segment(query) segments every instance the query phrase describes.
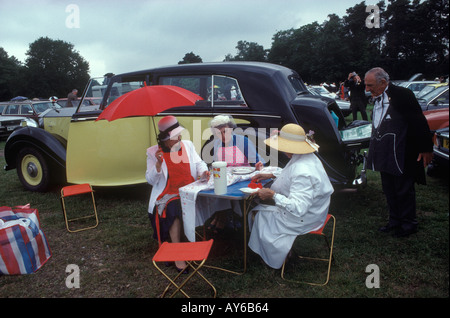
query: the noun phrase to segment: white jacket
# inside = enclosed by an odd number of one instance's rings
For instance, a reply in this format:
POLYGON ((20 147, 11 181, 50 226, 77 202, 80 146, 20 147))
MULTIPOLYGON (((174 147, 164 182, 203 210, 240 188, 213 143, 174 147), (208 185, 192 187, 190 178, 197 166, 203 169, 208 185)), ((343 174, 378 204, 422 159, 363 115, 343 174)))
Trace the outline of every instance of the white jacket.
POLYGON ((253 251, 261 256, 268 265, 274 268, 280 268, 296 237, 318 229, 323 225, 327 215, 333 188, 320 160, 313 154, 293 155, 290 161, 277 177, 271 187, 276 193, 274 197, 275 206, 259 205, 253 209, 260 212, 256 214, 249 242, 249 246, 253 251))
MULTIPOLYGON (((164 190, 166 186, 168 173, 167 166, 165 162, 162 163, 160 172, 157 172, 156 165, 157 160, 155 154, 160 146, 156 145, 147 149, 147 168, 145 176, 147 181, 152 187, 151 195, 150 196, 148 212, 152 213, 155 206, 156 200, 158 197, 164 190)), ((208 170, 206 163, 198 155, 192 142, 188 140, 182 140, 187 156, 189 159, 191 174, 195 181, 203 172, 208 170)))

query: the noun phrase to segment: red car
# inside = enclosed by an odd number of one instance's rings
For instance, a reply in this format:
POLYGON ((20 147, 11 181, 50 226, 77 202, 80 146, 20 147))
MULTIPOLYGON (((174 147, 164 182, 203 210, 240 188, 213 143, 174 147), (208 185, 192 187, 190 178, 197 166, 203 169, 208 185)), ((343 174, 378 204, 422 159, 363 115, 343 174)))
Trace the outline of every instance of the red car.
POLYGON ((424 111, 424 114, 428 122, 431 131, 433 132, 439 129, 444 128, 449 126, 449 108, 444 108, 440 109, 432 110, 428 111, 424 111))

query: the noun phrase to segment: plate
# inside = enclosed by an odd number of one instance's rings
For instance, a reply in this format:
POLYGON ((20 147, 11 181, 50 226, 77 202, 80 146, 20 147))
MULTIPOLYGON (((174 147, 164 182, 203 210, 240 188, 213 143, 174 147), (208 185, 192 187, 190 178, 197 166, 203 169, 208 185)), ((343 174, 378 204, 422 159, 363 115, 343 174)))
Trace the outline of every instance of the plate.
POLYGON ((239 190, 245 193, 250 194, 251 194, 259 190, 260 189, 254 189, 246 187, 247 188, 240 188, 239 190))
POLYGON ((240 174, 238 175, 244 174, 248 174, 252 173, 255 169, 254 167, 242 167, 240 168, 234 168, 233 170, 233 174, 240 174))

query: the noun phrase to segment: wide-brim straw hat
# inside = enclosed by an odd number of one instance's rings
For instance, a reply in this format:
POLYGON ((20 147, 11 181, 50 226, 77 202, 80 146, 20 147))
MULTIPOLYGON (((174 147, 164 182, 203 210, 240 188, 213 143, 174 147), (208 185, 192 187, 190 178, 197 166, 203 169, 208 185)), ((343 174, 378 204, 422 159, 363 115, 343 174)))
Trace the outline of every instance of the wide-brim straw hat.
POLYGON ((283 152, 295 154, 305 154, 312 153, 318 151, 319 147, 316 143, 311 140, 305 133, 304 129, 300 126, 296 124, 286 124, 280 131, 264 141, 266 145, 283 152))

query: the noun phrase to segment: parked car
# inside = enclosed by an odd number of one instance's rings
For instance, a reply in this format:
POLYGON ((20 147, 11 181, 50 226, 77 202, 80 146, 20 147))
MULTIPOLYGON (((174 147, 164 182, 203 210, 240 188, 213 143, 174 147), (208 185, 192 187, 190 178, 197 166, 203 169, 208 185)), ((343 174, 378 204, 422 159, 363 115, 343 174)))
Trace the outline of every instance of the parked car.
POLYGON ((447 108, 442 108, 440 109, 425 111, 423 113, 427 120, 430 130, 433 132, 439 129, 441 129, 449 126, 449 109, 447 108))
MULTIPOLYGON (((349 101, 342 100, 338 98, 339 99, 335 99, 335 100, 343 115, 345 117, 346 117, 353 112, 351 110, 351 105, 349 101)), ((315 89, 310 86, 308 86, 308 90, 311 94, 324 97, 330 98, 332 97, 322 95, 315 89)))
POLYGON ((413 91, 416 96, 424 87, 430 84, 435 84, 439 82, 435 81, 404 81, 406 82, 402 82, 398 85, 400 86, 408 88, 412 91, 413 91))
POLYGON ((437 83, 435 84, 429 84, 424 87, 416 96, 418 98, 419 98, 431 92, 440 87, 447 86, 448 86, 448 83, 437 83))
POLYGON ((449 106, 449 89, 448 84, 447 86, 443 86, 439 87, 427 94, 422 96, 423 97, 418 98, 418 101, 421 106, 423 111, 430 110, 432 110, 442 108, 448 108, 449 106))
MULTIPOLYGON (((19 116, 4 116, 0 115, 0 140, 7 138, 11 133, 17 129, 21 128, 25 126, 37 127, 37 123, 33 120, 27 117, 19 116)), ((0 105, 0 109, 1 111, 1 107, 0 105)))
POLYGON ((3 108, 1 115, 7 117, 18 117, 16 116, 24 117, 28 117, 38 122, 39 115, 48 109, 61 107, 55 103, 48 100, 36 100, 20 99, 18 100, 13 100, 5 102, 0 102, 1 108, 3 108))
POLYGON ((449 127, 447 126, 446 128, 440 129, 436 131, 434 138, 433 159, 429 165, 427 169, 427 174, 431 176, 436 176, 441 175, 442 172, 448 173, 449 165, 449 127))
POLYGON ((84 92, 104 92, 100 108, 81 104, 77 107, 51 110, 41 116, 40 128, 26 127, 15 131, 8 139, 5 145, 6 170, 16 169, 19 178, 26 189, 33 191, 45 191, 52 177, 62 175, 69 184, 89 183, 94 186, 115 186, 145 183, 146 158, 145 150, 156 143, 157 121, 165 115, 174 115, 186 129, 183 138, 191 139, 204 160, 211 164, 211 131, 208 125, 214 116, 220 114, 231 114, 241 129, 236 131, 253 139, 261 154, 269 165, 284 166, 288 159, 281 153, 274 153, 263 142, 273 131, 288 123, 298 123, 308 132, 314 132, 313 138, 321 146, 317 156, 321 159, 330 179, 335 186, 349 186, 365 184, 365 149, 369 144, 371 123, 363 122, 348 126, 335 100, 311 95, 298 74, 293 70, 274 64, 250 62, 221 62, 177 65, 121 74, 111 77, 108 81, 91 80, 84 92), (192 106, 185 106, 169 109, 154 116, 128 117, 111 121, 97 119, 104 109, 119 96, 144 85, 175 85, 189 90, 204 98, 192 106), (227 88, 234 87, 236 91, 232 98, 227 98, 227 88), (363 163, 362 176, 356 176, 356 168, 363 163), (106 82, 108 87, 93 87, 106 82), (330 112, 337 116, 337 122, 330 112))

